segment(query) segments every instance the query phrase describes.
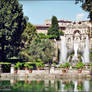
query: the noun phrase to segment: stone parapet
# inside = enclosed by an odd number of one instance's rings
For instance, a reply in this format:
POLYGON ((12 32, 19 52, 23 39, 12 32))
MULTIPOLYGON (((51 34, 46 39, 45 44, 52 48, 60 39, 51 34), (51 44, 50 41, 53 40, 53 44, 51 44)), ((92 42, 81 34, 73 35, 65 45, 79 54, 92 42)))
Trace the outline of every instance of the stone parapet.
POLYGON ((82 72, 80 73, 77 72, 79 71, 74 69, 68 70, 65 72, 64 73, 62 69, 54 69, 54 71, 50 73, 49 70, 33 70, 33 72, 31 73, 26 74, 26 72, 23 72, 26 70, 20 70, 20 73, 16 74, 6 73, 1 73, 1 78, 0 79, 17 79, 21 80, 30 79, 30 78, 35 80, 36 79, 53 79, 68 78, 79 78, 77 79, 82 78, 92 78, 92 75, 90 74, 90 70, 82 70, 82 72))

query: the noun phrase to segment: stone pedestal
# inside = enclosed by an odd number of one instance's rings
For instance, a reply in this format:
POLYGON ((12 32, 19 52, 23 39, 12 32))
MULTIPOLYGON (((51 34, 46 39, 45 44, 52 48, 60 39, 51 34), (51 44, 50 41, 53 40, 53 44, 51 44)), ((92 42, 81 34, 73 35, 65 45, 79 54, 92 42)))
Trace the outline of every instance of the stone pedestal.
POLYGON ((14 64, 11 64, 11 72, 10 70, 11 74, 14 74, 14 64))

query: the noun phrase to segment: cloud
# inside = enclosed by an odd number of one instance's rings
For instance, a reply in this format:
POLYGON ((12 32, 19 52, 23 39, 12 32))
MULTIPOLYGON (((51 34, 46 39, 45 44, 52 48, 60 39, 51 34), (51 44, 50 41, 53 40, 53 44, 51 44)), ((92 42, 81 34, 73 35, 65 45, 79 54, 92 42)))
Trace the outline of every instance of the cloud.
POLYGON ((85 15, 84 13, 80 13, 76 15, 76 20, 78 21, 82 20, 85 15))

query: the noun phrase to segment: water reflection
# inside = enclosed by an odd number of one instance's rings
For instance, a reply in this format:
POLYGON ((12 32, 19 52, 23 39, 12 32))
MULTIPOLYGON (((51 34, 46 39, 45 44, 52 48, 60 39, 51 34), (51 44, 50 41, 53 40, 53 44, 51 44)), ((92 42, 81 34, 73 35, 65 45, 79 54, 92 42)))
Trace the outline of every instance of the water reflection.
POLYGON ((11 89, 7 91, 10 92, 18 92, 16 91, 21 92, 65 92, 63 91, 68 92, 72 92, 72 91, 74 92, 83 91, 81 92, 85 91, 83 92, 87 91, 87 92, 92 90, 91 85, 92 87, 92 80, 79 80, 81 79, 77 80, 25 80, 23 81, 15 80, 11 79, 13 80, 6 80, 8 81, 1 80, 0 83, 0 90, 3 90, 3 92, 6 92, 7 89, 11 89))

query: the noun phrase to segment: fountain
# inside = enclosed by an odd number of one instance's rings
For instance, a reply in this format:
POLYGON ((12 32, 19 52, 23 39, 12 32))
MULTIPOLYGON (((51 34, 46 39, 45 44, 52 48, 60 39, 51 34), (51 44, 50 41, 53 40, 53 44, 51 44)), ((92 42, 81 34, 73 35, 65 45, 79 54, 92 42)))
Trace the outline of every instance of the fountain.
POLYGON ((85 46, 83 55, 84 59, 85 64, 86 63, 89 63, 90 62, 89 57, 89 40, 87 35, 85 42, 85 46))
POLYGON ((60 55, 60 64, 63 63, 68 62, 66 61, 67 55, 67 50, 66 43, 65 36, 61 36, 60 39, 61 37, 61 42, 60 55))
POLYGON ((77 55, 78 49, 78 43, 74 43, 74 57, 73 55, 72 61, 74 61, 78 62, 78 53, 77 55))
POLYGON ((74 56, 77 57, 78 45, 77 43, 74 43, 74 56))
MULTIPOLYGON (((74 46, 74 50, 73 48, 74 52, 74 56, 70 57, 70 54, 68 58, 67 57, 68 54, 66 54, 70 51, 67 49, 66 43, 66 39, 65 36, 61 36, 60 39, 61 37, 61 42, 60 55, 60 64, 63 63, 67 62, 72 61, 71 64, 75 64, 79 61, 82 61, 84 63, 89 63, 90 62, 89 57, 89 41, 88 36, 86 37, 84 49, 80 51, 82 52, 80 53, 83 53, 83 55, 78 54, 78 50, 82 49, 80 48, 81 46, 79 45, 81 45, 79 40, 79 42, 76 40, 75 39, 73 44, 72 42, 72 46, 74 46)), ((72 49, 71 48, 71 50, 72 50, 72 49)))

